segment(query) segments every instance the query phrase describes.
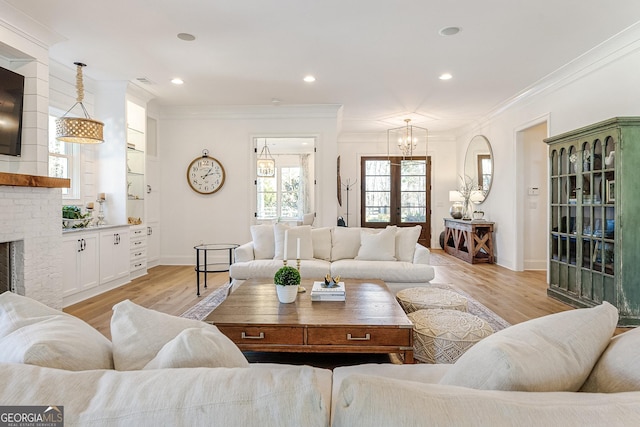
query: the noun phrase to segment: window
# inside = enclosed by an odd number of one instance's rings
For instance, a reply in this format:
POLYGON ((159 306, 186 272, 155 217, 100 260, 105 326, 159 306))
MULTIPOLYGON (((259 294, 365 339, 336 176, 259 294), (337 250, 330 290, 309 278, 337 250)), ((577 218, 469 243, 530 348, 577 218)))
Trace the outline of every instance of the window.
POLYGON ((313 167, 315 148, 315 138, 255 138, 256 154, 259 154, 260 150, 266 143, 275 162, 275 175, 271 177, 257 177, 255 182, 257 195, 256 216, 257 220, 280 220, 289 221, 302 219, 304 214, 313 212, 314 188, 313 167))
POLYGON ((56 117, 49 115, 49 138, 48 149, 49 153, 48 168, 50 177, 63 178, 67 178, 71 179, 71 188, 62 188, 62 193, 63 199, 79 199, 79 175, 78 171, 79 167, 77 159, 79 150, 76 144, 59 141, 55 138, 55 121, 56 117))
POLYGON ((258 177, 257 181, 258 201, 258 208, 257 217, 260 219, 295 219, 303 217, 302 207, 299 203, 301 196, 301 167, 276 167, 276 175, 273 177, 258 177))

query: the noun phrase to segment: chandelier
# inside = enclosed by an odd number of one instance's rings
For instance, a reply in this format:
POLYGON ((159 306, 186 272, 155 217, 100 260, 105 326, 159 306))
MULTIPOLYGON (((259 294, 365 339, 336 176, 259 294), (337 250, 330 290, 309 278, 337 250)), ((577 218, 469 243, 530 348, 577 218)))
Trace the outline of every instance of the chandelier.
POLYGON ((275 160, 272 156, 265 140, 264 145, 262 149, 260 154, 257 159, 257 177, 271 177, 275 176, 275 160))
POLYGON ((404 157, 412 157, 417 148, 419 143, 423 142, 425 146, 425 154, 427 150, 427 129, 421 127, 410 125, 411 119, 408 118, 403 121, 407 124, 402 127, 390 129, 387 132, 387 140, 388 146, 393 143, 396 144, 404 157))
POLYGON ((82 69, 86 65, 79 62, 74 62, 77 67, 76 74, 76 80, 77 102, 61 117, 56 120, 56 139, 62 141, 66 142, 90 144, 103 143, 103 132, 104 124, 99 121, 91 119, 86 109, 83 104, 84 92, 82 69), (67 114, 79 103, 85 117, 68 117, 67 114))

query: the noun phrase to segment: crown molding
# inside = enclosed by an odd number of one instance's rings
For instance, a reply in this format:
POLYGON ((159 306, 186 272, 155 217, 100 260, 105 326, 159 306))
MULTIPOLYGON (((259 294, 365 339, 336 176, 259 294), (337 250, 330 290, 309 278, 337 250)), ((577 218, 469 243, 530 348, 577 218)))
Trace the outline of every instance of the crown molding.
POLYGON ((475 128, 499 115, 505 111, 531 99, 544 92, 555 91, 592 73, 603 67, 620 59, 631 53, 640 49, 640 21, 639 21, 596 46, 565 65, 554 71, 490 110, 485 116, 463 128, 475 128))
POLYGON ((58 33, 43 25, 21 11, 1 0, 0 1, 0 25, 10 31, 34 44, 48 50, 52 45, 66 40, 66 38, 58 33))
POLYGON ((230 120, 253 119, 299 119, 303 118, 322 119, 337 119, 341 116, 342 105, 336 104, 327 104, 323 105, 281 105, 277 106, 269 105, 222 106, 190 106, 168 107, 160 107, 160 118, 165 119, 223 119, 230 120))

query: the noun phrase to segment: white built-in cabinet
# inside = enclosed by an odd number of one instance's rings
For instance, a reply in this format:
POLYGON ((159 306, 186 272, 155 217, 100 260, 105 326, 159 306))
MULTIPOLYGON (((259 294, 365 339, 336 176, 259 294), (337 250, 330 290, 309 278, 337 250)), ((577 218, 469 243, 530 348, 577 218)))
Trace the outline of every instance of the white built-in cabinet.
POLYGON ((62 239, 63 263, 63 306, 68 306, 128 283, 130 279, 130 227, 126 225, 100 228, 64 232, 62 239))
POLYGON ((128 227, 121 227, 100 232, 100 284, 105 283, 129 276, 129 266, 130 246, 129 231, 128 227))
POLYGON ((130 256, 129 260, 130 264, 130 274, 132 279, 139 277, 147 273, 147 227, 144 225, 138 225, 134 226, 131 226, 130 249, 130 256))
POLYGON ((157 123, 156 119, 152 117, 147 117, 146 134, 146 150, 145 175, 146 183, 145 208, 146 212, 145 223, 147 226, 147 267, 150 268, 160 264, 160 197, 161 193, 160 180, 160 164, 158 154, 157 123))
POLYGON ((63 262, 63 298, 84 291, 97 287, 99 284, 99 255, 98 234, 94 232, 74 232, 74 233, 64 236, 62 240, 63 262))

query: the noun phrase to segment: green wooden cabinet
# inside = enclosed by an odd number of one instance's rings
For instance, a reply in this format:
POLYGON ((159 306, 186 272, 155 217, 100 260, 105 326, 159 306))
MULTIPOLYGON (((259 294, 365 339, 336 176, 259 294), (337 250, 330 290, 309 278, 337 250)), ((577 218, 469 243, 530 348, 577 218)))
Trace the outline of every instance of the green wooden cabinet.
POLYGON ((591 307, 607 300, 619 309, 619 326, 634 326, 640 324, 640 117, 622 117, 611 119, 546 139, 550 147, 550 199, 549 282, 548 295, 575 307, 591 307))

